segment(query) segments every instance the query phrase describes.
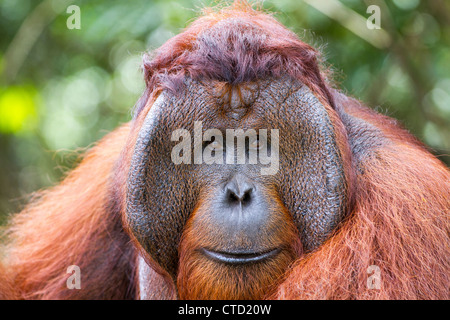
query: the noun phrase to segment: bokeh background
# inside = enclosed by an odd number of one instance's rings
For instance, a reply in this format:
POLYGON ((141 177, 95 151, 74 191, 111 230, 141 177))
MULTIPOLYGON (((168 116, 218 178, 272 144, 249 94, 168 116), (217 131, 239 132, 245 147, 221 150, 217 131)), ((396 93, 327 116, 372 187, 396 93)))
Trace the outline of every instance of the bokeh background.
MULTIPOLYGON (((120 124, 130 120, 133 106, 143 90, 143 78, 139 68, 143 51, 155 49, 179 32, 198 15, 203 5, 217 5, 217 2, 194 0, 75 1, 61 0, 0 0, 0 224, 4 222, 7 216, 23 207, 32 192, 56 184, 67 170, 74 167, 85 149, 120 124), (67 29, 66 22, 70 15, 66 10, 73 3, 81 8, 81 29, 67 29)), ((262 2, 262 7, 272 11, 281 22, 294 31, 306 42, 321 49, 327 67, 333 71, 333 79, 346 93, 358 98, 380 112, 396 118, 410 131, 430 147, 432 152, 449 165, 450 158, 450 1, 442 0, 421 1, 415 0, 364 1, 356 0, 278 0, 262 2), (369 30, 366 25, 368 5, 377 4, 381 10, 381 30, 369 30)))

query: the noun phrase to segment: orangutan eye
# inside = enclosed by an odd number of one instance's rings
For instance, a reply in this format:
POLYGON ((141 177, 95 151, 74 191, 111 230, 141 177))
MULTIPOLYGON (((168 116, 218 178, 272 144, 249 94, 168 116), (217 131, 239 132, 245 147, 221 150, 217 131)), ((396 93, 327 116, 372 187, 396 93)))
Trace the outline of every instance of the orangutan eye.
POLYGON ((217 150, 221 150, 223 149, 223 145, 218 141, 214 141, 210 142, 207 146, 209 148, 217 150))
POLYGON ((256 138, 251 141, 250 140, 249 148, 253 150, 260 150, 264 147, 264 143, 260 140, 257 138, 256 138))
POLYGON ((217 151, 223 150, 223 145, 220 139, 215 139, 214 135, 211 139, 211 141, 205 141, 204 144, 204 149, 206 149, 207 148, 212 150, 217 151))

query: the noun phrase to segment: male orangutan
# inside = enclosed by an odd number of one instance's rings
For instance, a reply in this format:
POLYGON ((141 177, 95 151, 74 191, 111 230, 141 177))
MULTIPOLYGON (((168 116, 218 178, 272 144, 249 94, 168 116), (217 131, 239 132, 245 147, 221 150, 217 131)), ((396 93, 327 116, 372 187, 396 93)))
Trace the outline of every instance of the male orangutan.
POLYGON ((239 2, 228 8, 208 12, 157 50, 153 58, 144 57, 146 90, 136 106, 134 120, 108 135, 87 153, 81 164, 58 185, 46 191, 12 219, 1 273, 0 296, 13 299, 242 299, 448 299, 450 280, 450 171, 420 143, 393 120, 377 113, 332 88, 319 68, 317 52, 270 16, 239 2), (268 156, 278 156, 277 167, 269 174, 262 174, 269 164, 260 161, 232 162, 237 156, 264 149, 268 156), (244 150, 229 146, 229 132, 255 132, 257 137, 245 137, 244 150), (72 265, 80 266, 82 289, 69 289, 67 268, 72 265), (195 131, 203 137, 196 141, 195 131), (211 162, 199 157, 209 155, 211 162), (378 271, 374 281, 372 272, 378 271))

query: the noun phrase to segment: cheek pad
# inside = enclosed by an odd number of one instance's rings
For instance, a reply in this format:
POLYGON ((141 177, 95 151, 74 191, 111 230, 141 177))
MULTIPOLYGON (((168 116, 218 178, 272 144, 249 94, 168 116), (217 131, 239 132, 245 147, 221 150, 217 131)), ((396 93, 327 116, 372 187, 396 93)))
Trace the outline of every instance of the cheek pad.
POLYGON ((174 98, 163 92, 156 100, 147 115, 143 125, 138 135, 128 174, 126 202, 126 218, 130 231, 144 250, 157 265, 169 273, 172 278, 176 278, 178 255, 178 246, 184 226, 197 201, 197 188, 194 182, 194 175, 191 171, 192 166, 174 164, 171 159, 172 144, 170 140, 172 131, 176 129, 172 124, 177 123, 170 114, 186 119, 186 115, 180 107, 179 99, 174 98))
MULTIPOLYGON (((280 166, 279 185, 280 195, 284 203, 292 215, 301 237, 306 252, 314 250, 322 244, 337 226, 345 214, 347 206, 347 189, 342 157, 336 139, 334 128, 327 110, 307 86, 301 86, 279 101, 274 101, 274 112, 267 115, 268 122, 273 121, 278 123, 280 127, 280 166)), ((281 92, 273 87, 270 97, 276 96, 276 92, 281 92)))

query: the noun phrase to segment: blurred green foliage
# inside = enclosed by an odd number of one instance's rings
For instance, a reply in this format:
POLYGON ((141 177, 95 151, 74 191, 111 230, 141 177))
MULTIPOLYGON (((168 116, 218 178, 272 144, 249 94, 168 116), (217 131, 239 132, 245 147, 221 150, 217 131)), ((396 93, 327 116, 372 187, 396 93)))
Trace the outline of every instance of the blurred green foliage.
MULTIPOLYGON (((131 110, 143 89, 143 79, 139 68, 142 52, 156 48, 182 29, 199 14, 200 8, 217 2, 194 0, 75 1, 53 0, 36 1, 28 0, 1 0, 0 8, 0 222, 10 213, 19 210, 31 192, 55 184, 65 172, 77 163, 79 153, 106 134, 120 124, 131 120, 131 110), (67 29, 66 22, 70 15, 66 10, 71 3, 81 8, 81 29, 67 29)), ((343 10, 355 12, 365 19, 371 15, 365 12, 371 3, 381 7, 381 26, 393 41, 386 48, 376 48, 333 19, 301 0, 276 0, 263 2, 264 8, 272 11, 279 20, 306 41, 321 50, 328 66, 333 72, 333 80, 347 93, 360 99, 381 112, 400 120, 406 128, 431 147, 433 152, 449 165, 450 161, 450 2, 443 0, 422 1, 414 0, 372 1, 342 0, 343 10)))

